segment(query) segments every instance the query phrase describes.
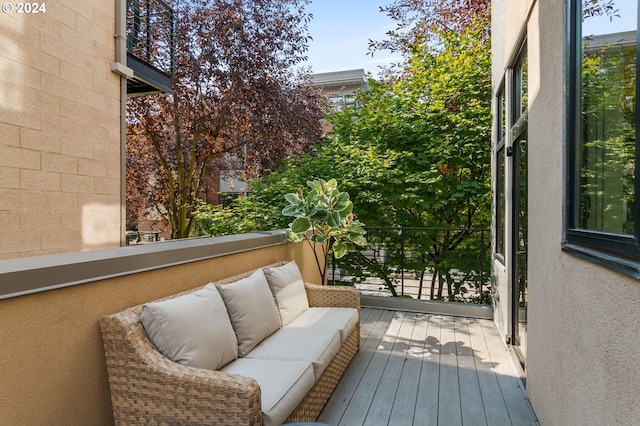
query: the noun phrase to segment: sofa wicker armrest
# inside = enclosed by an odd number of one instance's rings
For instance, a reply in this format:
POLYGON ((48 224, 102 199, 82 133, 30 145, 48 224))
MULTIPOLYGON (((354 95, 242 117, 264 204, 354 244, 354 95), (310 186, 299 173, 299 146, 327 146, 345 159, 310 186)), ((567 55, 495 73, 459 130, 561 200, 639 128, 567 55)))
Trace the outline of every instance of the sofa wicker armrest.
POLYGON ((160 354, 148 338, 138 318, 139 309, 130 309, 119 313, 102 317, 100 323, 103 339, 115 422, 119 425, 138 424, 223 425, 262 425, 260 388, 256 381, 247 377, 215 371, 183 366, 172 361, 160 354))
POLYGON ((305 287, 310 307, 347 307, 356 308, 360 313, 360 296, 359 292, 356 288, 347 286, 330 286, 305 283, 305 287))

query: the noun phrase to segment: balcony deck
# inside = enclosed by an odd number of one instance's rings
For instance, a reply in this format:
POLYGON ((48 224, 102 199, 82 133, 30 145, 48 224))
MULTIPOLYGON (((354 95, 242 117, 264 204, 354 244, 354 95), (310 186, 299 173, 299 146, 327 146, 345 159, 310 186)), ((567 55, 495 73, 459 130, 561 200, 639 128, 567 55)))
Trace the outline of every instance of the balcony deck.
POLYGON ((522 383, 492 321, 479 319, 363 308, 361 319, 361 348, 317 421, 333 425, 491 425, 538 425, 537 421, 522 387, 522 383))

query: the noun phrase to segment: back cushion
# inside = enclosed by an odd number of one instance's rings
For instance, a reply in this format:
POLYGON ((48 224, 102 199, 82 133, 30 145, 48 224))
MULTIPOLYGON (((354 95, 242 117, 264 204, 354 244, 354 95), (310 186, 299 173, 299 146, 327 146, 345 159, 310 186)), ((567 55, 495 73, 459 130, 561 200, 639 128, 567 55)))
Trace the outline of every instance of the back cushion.
POLYGON ((237 340, 222 299, 213 284, 209 284, 201 289, 167 300, 145 304, 142 309, 141 321, 149 337, 158 350, 168 358, 180 364, 195 367, 216 370, 237 358, 237 340))
POLYGON ((262 269, 258 270, 248 277, 232 283, 216 286, 225 304, 238 340, 238 353, 240 357, 245 356, 257 345, 280 328, 280 319, 277 308, 262 269))
POLYGON ((286 326, 288 324, 301 313, 309 309, 309 304, 302 277, 296 262, 292 261, 280 267, 268 267, 263 269, 279 310, 282 326, 286 326))

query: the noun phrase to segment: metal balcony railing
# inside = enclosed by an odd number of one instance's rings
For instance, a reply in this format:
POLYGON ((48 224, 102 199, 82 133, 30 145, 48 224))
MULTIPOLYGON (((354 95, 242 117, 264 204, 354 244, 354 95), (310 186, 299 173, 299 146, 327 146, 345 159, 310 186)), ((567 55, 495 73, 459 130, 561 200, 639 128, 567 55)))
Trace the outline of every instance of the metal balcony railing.
POLYGON ((398 227, 391 228, 369 227, 366 235, 369 245, 365 250, 349 254, 343 258, 332 262, 328 281, 354 284, 363 294, 380 296, 401 297, 425 300, 449 301, 480 304, 490 304, 490 261, 491 246, 490 229, 449 228, 420 228, 398 227))
POLYGON ((175 16, 174 11, 164 0, 127 0, 126 23, 127 50, 128 56, 128 65, 133 68, 138 78, 154 86, 164 88, 167 84, 166 80, 174 75, 175 59, 175 16))

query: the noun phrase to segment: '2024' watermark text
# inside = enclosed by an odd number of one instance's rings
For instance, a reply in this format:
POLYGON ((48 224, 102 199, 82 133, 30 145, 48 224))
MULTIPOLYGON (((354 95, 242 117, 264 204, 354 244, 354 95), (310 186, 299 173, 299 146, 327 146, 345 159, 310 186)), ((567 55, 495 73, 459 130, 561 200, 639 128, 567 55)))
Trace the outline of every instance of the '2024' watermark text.
POLYGON ((3 3, 1 7, 2 12, 8 14, 12 13, 21 14, 42 14, 46 12, 46 3, 30 2, 18 3, 3 3))

